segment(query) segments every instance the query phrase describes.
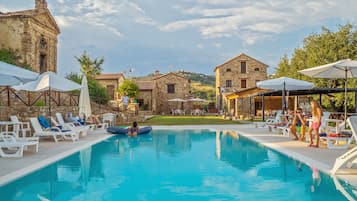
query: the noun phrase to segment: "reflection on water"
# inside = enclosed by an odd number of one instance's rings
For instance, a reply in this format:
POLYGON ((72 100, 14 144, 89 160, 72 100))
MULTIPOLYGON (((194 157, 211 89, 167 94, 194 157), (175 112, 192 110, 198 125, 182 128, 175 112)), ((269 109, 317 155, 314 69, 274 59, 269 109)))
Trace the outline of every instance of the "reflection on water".
POLYGON ((356 200, 355 189, 343 182, 319 172, 315 167, 309 167, 297 161, 292 160, 274 151, 262 148, 262 146, 239 136, 235 132, 185 131, 155 131, 151 134, 130 138, 123 136, 116 136, 108 140, 83 150, 12 183, 0 188, 1 200, 24 200, 29 201, 41 198, 51 200, 119 200, 180 200, 314 200, 356 200))

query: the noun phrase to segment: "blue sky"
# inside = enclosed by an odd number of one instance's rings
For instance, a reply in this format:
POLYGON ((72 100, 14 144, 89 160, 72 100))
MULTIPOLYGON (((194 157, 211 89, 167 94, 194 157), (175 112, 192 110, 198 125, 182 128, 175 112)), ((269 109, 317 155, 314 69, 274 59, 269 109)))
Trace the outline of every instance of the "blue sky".
MULTIPOLYGON (((357 23, 357 0, 349 0, 340 1, 334 0, 264 0, 258 1, 238 0, 94 0, 48 0, 48 6, 61 29, 58 48, 58 70, 60 74, 66 74, 72 71, 79 72, 79 65, 74 56, 80 56, 85 49, 92 58, 104 56, 105 61, 103 67, 104 73, 111 73, 122 72, 134 69, 130 76, 144 75, 159 70, 164 73, 171 71, 183 70, 208 74, 213 74, 214 67, 243 52, 269 65, 268 73, 273 73, 281 57, 286 53, 289 57, 294 49, 301 46, 304 38, 310 34, 320 32, 322 25, 333 30, 337 30, 339 24, 357 23)), ((5 12, 33 8, 35 0, 0 0, 0 11, 5 12)))

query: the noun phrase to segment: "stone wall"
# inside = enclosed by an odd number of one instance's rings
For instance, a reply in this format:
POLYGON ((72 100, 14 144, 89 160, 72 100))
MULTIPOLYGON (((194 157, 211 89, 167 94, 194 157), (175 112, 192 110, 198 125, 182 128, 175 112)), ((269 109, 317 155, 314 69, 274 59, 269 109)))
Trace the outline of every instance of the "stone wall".
POLYGON ((171 103, 168 102, 169 99, 179 98, 183 99, 187 99, 190 95, 191 92, 190 87, 190 83, 189 79, 175 73, 169 73, 154 79, 153 102, 153 113, 156 114, 169 114, 171 111, 171 109, 178 109, 176 108, 171 108, 171 103), (175 86, 175 93, 168 93, 168 85, 170 84, 174 84, 175 86))
MULTIPOLYGON (((216 80, 216 100, 219 105, 219 98, 220 94, 219 87, 225 88, 223 94, 233 93, 233 89, 238 90, 243 89, 241 85, 241 80, 246 80, 246 88, 251 88, 256 86, 257 81, 267 80, 267 68, 268 66, 263 63, 256 60, 244 54, 242 54, 219 66, 215 68, 216 80), (246 62, 246 73, 241 73, 241 62, 246 62), (232 86, 227 88, 226 84, 227 79, 232 81, 232 86)), ((227 104, 227 100, 224 95, 223 95, 223 99, 222 104, 225 105, 227 104)))
POLYGON ((143 105, 141 106, 139 106, 139 110, 151 110, 152 108, 152 102, 153 98, 152 94, 152 90, 148 90, 144 91, 141 90, 136 98, 138 101, 138 99, 142 99, 143 101, 143 105), (146 105, 148 106, 145 106, 146 105))
POLYGON ((119 86, 119 80, 115 79, 116 80, 112 79, 107 79, 109 80, 101 79, 97 79, 97 80, 99 84, 107 89, 107 86, 113 85, 114 87, 114 99, 112 100, 117 100, 121 97, 120 96, 117 90, 119 86))
POLYGON ((40 55, 44 56, 44 67, 43 71, 50 71, 57 72, 57 37, 59 33, 59 30, 47 8, 41 9, 39 10, 29 10, 10 13, 0 14, 0 48, 10 50, 14 52, 18 58, 17 61, 19 65, 30 65, 31 69, 36 72, 40 72, 40 55))

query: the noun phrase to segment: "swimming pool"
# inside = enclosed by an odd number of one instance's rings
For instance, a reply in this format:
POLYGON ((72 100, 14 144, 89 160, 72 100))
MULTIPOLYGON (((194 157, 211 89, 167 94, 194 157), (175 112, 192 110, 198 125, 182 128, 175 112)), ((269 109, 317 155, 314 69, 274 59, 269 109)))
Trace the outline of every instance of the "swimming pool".
POLYGON ((335 182, 341 185, 348 195, 354 196, 353 188, 341 181, 334 181, 329 176, 319 172, 313 167, 309 167, 299 162, 286 157, 234 133, 227 133, 204 130, 155 130, 149 135, 145 135, 134 138, 128 138, 124 136, 116 136, 83 150, 68 157, 0 188, 0 200, 24 200, 28 201, 41 199, 58 200, 152 200, 158 201, 163 200, 190 200, 194 201, 207 200, 333 200, 346 200, 345 196, 336 187, 335 182))

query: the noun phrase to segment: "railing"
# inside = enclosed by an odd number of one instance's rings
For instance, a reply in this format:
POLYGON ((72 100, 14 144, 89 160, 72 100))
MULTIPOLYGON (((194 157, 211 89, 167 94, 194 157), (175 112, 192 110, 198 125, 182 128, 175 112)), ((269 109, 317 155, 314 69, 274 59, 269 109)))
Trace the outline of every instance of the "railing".
MULTIPOLYGON (((72 92, 65 92, 67 93, 62 92, 50 91, 52 92, 47 91, 43 92, 34 92, 16 91, 9 87, 5 87, 2 89, 0 89, 0 96, 2 101, 1 104, 3 106, 12 106, 16 101, 16 105, 20 103, 25 106, 48 106, 50 101, 51 106, 78 106, 79 102, 79 95, 72 92), (44 102, 39 105, 39 101, 43 101, 44 102)), ((96 103, 100 107, 105 107, 109 106, 106 100, 101 97, 91 96, 90 98, 92 103, 96 103)))

